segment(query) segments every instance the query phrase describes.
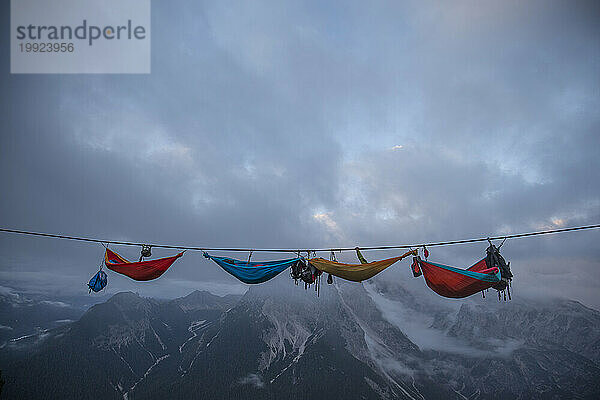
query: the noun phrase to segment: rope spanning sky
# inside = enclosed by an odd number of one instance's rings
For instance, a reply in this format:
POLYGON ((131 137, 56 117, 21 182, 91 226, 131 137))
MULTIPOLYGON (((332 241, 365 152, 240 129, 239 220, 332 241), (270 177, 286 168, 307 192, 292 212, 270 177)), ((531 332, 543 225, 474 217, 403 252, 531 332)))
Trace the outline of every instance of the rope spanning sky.
POLYGON ((137 246, 150 246, 156 248, 172 249, 196 251, 256 252, 283 252, 298 253, 303 251, 310 252, 316 252, 333 251, 335 252, 361 250, 376 250, 409 249, 427 247, 444 246, 498 240, 503 240, 515 238, 522 238, 542 235, 562 233, 600 228, 600 224, 532 232, 480 238, 465 239, 439 242, 385 246, 364 246, 329 248, 305 249, 243 248, 226 248, 195 246, 194 247, 175 245, 152 244, 137 242, 130 242, 96 239, 98 238, 81 237, 65 235, 0 228, 0 232, 42 237, 97 243, 105 245, 112 244, 116 245, 137 246))

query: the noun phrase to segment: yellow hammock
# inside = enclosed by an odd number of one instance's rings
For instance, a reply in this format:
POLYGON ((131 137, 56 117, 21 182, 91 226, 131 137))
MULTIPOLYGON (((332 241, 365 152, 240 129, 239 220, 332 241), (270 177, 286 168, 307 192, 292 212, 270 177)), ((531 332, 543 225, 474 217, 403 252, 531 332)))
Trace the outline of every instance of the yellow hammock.
POLYGON ((344 279, 357 282, 369 279, 393 264, 398 261, 410 255, 416 255, 417 250, 412 250, 400 256, 373 262, 360 264, 348 264, 331 261, 321 258, 313 258, 308 260, 313 266, 319 270, 344 279))

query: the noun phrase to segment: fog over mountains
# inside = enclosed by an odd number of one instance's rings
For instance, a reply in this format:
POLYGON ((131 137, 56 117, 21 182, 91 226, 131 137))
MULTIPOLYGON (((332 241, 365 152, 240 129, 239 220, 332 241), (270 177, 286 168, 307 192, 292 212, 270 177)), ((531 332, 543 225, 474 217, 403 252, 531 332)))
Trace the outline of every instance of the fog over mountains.
POLYGON ((323 285, 319 298, 314 291, 279 281, 249 288, 245 295, 216 296, 201 290, 173 300, 156 300, 128 292, 119 293, 83 312, 85 306, 31 299, 4 290, 1 305, 2 342, 0 352, 0 366, 5 381, 2 398, 121 398, 128 399, 207 398, 454 399, 551 398, 597 398, 600 394, 600 312, 568 300, 530 301, 518 296, 512 302, 498 302, 494 296, 455 302, 420 296, 398 283, 374 279, 362 284, 348 284, 338 280, 332 285, 323 285), (25 326, 40 326, 25 335, 25 326))

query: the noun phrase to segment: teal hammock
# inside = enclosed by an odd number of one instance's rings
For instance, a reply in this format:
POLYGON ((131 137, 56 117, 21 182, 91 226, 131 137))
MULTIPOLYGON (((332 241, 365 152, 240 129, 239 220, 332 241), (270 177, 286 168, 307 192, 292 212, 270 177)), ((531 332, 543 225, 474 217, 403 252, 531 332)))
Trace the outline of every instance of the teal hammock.
POLYGON ((204 252, 204 257, 212 260, 227 272, 242 282, 249 284, 256 284, 265 282, 273 278, 300 260, 300 258, 287 259, 283 260, 259 262, 253 262, 243 261, 225 257, 216 257, 204 252))

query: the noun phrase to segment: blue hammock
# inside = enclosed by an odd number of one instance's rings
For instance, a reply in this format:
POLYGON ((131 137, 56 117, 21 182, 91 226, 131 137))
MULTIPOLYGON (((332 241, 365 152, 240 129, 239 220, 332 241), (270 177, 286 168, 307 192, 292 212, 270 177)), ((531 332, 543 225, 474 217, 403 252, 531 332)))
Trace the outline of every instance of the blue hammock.
POLYGON ((100 270, 99 270, 90 280, 88 284, 90 294, 92 292, 90 291, 98 292, 102 290, 107 284, 107 275, 104 271, 100 270))
POLYGON ((256 284, 265 282, 273 278, 299 260, 300 258, 261 262, 249 262, 223 257, 217 257, 211 256, 207 253, 204 253, 204 257, 212 260, 227 272, 243 282, 249 284, 256 284))

